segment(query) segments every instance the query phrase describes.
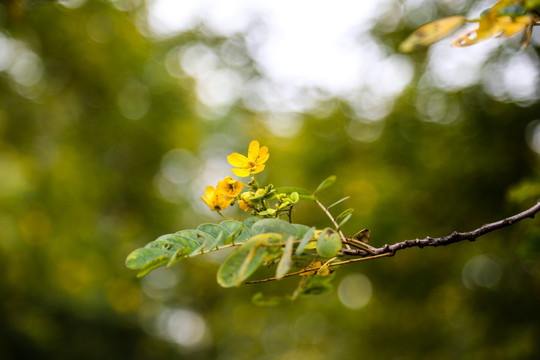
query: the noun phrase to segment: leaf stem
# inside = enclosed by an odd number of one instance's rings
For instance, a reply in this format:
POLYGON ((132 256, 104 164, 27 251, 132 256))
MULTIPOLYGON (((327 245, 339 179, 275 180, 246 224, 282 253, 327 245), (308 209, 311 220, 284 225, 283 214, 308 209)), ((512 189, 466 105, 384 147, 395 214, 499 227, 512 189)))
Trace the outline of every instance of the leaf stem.
POLYGON ((340 236, 342 242, 349 250, 351 249, 348 243, 347 242, 345 237, 343 233, 339 228, 339 226, 334 218, 326 207, 317 199, 315 201, 318 206, 320 207, 330 220, 338 232, 340 236))

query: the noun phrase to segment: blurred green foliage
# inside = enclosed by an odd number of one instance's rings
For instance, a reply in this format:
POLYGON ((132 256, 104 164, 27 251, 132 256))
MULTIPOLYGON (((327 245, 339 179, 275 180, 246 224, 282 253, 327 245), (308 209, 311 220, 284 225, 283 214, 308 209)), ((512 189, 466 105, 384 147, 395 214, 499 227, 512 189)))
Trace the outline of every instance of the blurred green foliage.
MULTIPOLYGON (((327 203, 351 194, 351 198, 336 207, 336 212, 354 206, 355 214, 343 229, 348 235, 370 227, 372 243, 377 246, 416 237, 447 235, 455 230, 469 230, 527 208, 539 198, 538 155, 529 146, 540 107, 537 101, 519 105, 511 101, 495 101, 478 84, 459 91, 440 92, 441 98, 459 108, 459 120, 446 123, 425 120, 415 104, 439 90, 420 91, 417 78, 401 96, 382 124, 353 119, 348 103, 329 99, 322 112, 299 114, 301 130, 287 137, 267 130, 263 117, 238 103, 211 119, 194 92, 195 81, 185 74, 172 77, 166 66, 171 49, 199 42, 213 48, 227 40, 203 31, 188 32, 170 39, 156 39, 142 34, 136 24, 143 2, 89 1, 74 10, 52 1, 10 1, 0 4, 0 180, 0 359, 35 357, 57 359, 166 359, 358 359, 528 359, 540 357, 540 223, 531 219, 473 242, 434 249, 410 249, 390 258, 341 268, 333 292, 275 308, 253 306, 250 298, 258 292, 281 294, 296 282, 286 280, 222 290, 214 278, 220 259, 194 259, 138 280, 124 265, 126 254, 165 233, 192 228, 202 222, 220 222, 200 201, 214 157, 245 149, 252 138, 268 145, 272 154, 267 165, 267 181, 279 186, 299 186, 313 190, 327 175, 336 174, 338 182, 320 197, 327 203), (381 134, 372 142, 359 141, 361 135, 375 131, 381 134)), ((294 212, 292 220, 322 228, 329 225, 323 213, 308 204, 294 212)), ((388 33, 375 26, 373 33, 395 48, 415 26, 411 25, 388 33)), ((417 68, 421 74, 426 54, 414 54, 417 68)))

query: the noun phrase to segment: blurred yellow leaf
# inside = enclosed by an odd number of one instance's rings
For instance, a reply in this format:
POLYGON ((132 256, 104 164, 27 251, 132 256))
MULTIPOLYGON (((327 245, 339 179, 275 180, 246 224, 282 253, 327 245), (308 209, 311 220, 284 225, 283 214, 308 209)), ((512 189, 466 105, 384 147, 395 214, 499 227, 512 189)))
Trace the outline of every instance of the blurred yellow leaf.
POLYGON ((478 28, 467 32, 456 39, 452 45, 461 47, 468 46, 492 37, 502 36, 507 37, 513 35, 526 29, 534 20, 533 15, 525 13, 525 9, 521 5, 521 0, 501 0, 493 6, 482 13, 478 28))
POLYGON ((419 46, 428 46, 447 35, 462 25, 463 25, 466 20, 465 16, 452 16, 450 17, 442 18, 424 25, 419 28, 415 31, 404 41, 400 44, 399 49, 402 52, 410 52, 419 46))
POLYGON ((315 269, 315 270, 302 273, 298 274, 301 276, 311 276, 316 274, 318 269, 322 266, 322 262, 320 261, 314 261, 303 268, 302 270, 306 270, 315 269))
POLYGON ((513 18, 509 16, 498 17, 498 22, 501 27, 502 32, 503 32, 502 36, 507 37, 511 36, 520 32, 526 29, 533 21, 532 16, 528 15, 524 15, 513 18))
POLYGON ((330 275, 331 273, 330 269, 328 268, 328 264, 324 264, 317 272, 317 275, 324 277, 330 275))

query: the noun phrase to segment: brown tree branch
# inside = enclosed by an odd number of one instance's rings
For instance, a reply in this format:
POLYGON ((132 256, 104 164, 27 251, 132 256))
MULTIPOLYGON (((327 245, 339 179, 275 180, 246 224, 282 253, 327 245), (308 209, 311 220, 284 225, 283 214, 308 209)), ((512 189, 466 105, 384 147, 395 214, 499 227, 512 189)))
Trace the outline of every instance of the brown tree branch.
MULTIPOLYGON (((537 202, 534 206, 520 213, 496 222, 490 223, 482 226, 472 231, 466 232, 455 232, 446 236, 435 238, 428 237, 421 239, 407 240, 390 245, 387 244, 379 248, 370 248, 375 255, 390 254, 392 255, 399 251, 407 248, 416 247, 422 248, 428 246, 444 246, 466 240, 473 241, 481 236, 496 230, 509 226, 526 218, 534 218, 535 214, 540 211, 540 202, 537 202)), ((353 256, 369 257, 372 255, 363 250, 357 249, 342 249, 342 253, 346 255, 353 256)))
MULTIPOLYGON (((379 248, 369 247, 369 252, 362 249, 342 249, 341 253, 347 256, 356 256, 347 260, 327 264, 328 267, 338 266, 356 262, 372 260, 374 259, 393 256, 398 251, 408 248, 417 247, 422 248, 428 246, 444 246, 466 240, 473 241, 481 236, 499 229, 509 226, 526 218, 534 218, 536 213, 540 212, 540 200, 532 207, 522 212, 499 221, 487 224, 468 232, 455 232, 446 236, 435 238, 428 237, 421 239, 407 240, 390 245, 387 244, 379 248)), ((299 275, 319 270, 322 266, 302 270, 287 274, 282 277, 287 277, 299 275)), ((243 282, 246 284, 253 284, 277 280, 277 276, 269 278, 243 282)))

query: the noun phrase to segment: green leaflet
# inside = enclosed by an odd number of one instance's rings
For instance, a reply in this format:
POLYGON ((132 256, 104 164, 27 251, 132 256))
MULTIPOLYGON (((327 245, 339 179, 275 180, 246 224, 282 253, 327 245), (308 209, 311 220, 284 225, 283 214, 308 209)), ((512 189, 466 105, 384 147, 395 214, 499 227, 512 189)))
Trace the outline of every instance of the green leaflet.
POLYGON ((125 264, 128 269, 135 270, 139 270, 137 277, 141 277, 145 275, 154 269, 164 265, 168 262, 170 257, 172 256, 172 253, 165 251, 161 249, 151 248, 141 248, 134 251, 127 256, 125 264))
POLYGON ((297 231, 296 236, 299 238, 303 238, 306 233, 311 229, 311 227, 301 224, 291 224, 296 230, 297 231))
POLYGON ((182 230, 175 233, 175 234, 192 241, 199 245, 195 248, 191 248, 192 250, 189 254, 189 256, 193 256, 201 254, 205 252, 213 250, 217 244, 217 239, 212 236, 206 232, 196 229, 198 230, 182 230))
POLYGON ((264 245, 278 244, 283 242, 281 234, 260 234, 254 236, 233 252, 227 257, 220 267, 217 274, 217 282, 223 287, 229 287, 238 286, 252 274, 256 271, 258 267, 262 264, 267 256, 275 252, 275 247, 269 247, 264 245))
POLYGON ((233 243, 239 243, 244 242, 251 237, 251 232, 248 226, 244 223, 232 220, 227 220, 219 224, 219 225, 229 231, 230 235, 223 239, 218 245, 225 245, 233 243))
POLYGON ((327 258, 331 258, 337 255, 341 249, 342 245, 341 240, 339 234, 332 230, 333 229, 325 228, 320 234, 317 240, 317 253, 322 257, 327 258))
POLYGON ((335 221, 339 223, 341 220, 345 218, 349 215, 353 213, 354 209, 350 208, 349 208, 340 213, 335 219, 335 221))
POLYGON ((292 258, 293 244, 296 237, 289 236, 285 247, 282 254, 276 270, 276 278, 280 279, 287 274, 293 263, 292 258))
POLYGON ((197 231, 198 230, 205 232, 211 236, 215 239, 216 239, 221 236, 224 239, 231 235, 229 230, 228 230, 224 227, 219 225, 211 224, 202 224, 197 227, 197 231))
POLYGON ((263 219, 252 225, 251 231, 252 235, 264 234, 269 233, 276 233, 281 235, 285 238, 292 236, 297 237, 298 231, 293 225, 286 221, 279 219, 263 219))
MULTIPOLYGON (((152 242, 146 245, 145 247, 152 247, 156 248, 158 246, 154 246, 154 244, 167 243, 171 243, 185 248, 190 251, 194 250, 199 247, 201 242, 196 238, 194 239, 190 237, 185 236, 179 233, 171 234, 162 235, 152 242)), ((174 251, 178 250, 175 247, 174 251)))
POLYGON ((304 249, 307 245, 312 239, 315 233, 315 228, 313 227, 314 228, 309 228, 307 232, 303 235, 299 245, 298 246, 295 253, 297 256, 301 255, 304 249))
POLYGON ((335 182, 337 178, 335 175, 331 175, 333 176, 330 176, 321 182, 321 183, 314 192, 313 194, 315 194, 333 185, 335 182))

